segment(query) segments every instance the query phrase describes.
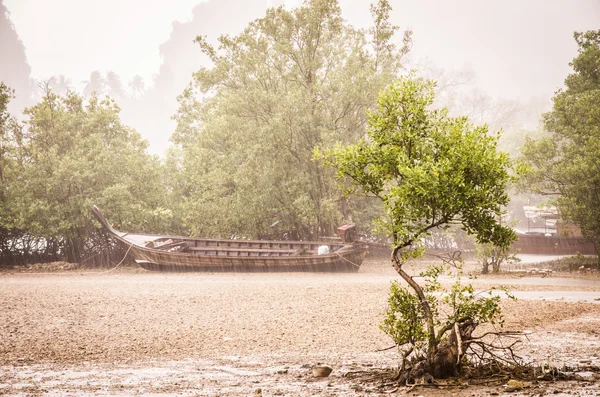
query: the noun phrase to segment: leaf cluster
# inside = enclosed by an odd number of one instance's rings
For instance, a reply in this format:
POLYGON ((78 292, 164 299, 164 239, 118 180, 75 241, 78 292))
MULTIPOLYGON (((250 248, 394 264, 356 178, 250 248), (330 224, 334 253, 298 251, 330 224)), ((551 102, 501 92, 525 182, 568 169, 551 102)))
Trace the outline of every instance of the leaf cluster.
POLYGON ((469 234, 475 234, 479 242, 493 242, 506 247, 515 236, 510 228, 500 225, 498 221, 502 207, 508 203, 507 187, 510 181, 508 155, 496 150, 498 134, 489 134, 486 126, 474 126, 464 117, 449 118, 445 109, 432 109, 435 83, 409 75, 398 80, 380 93, 376 109, 369 113, 367 136, 356 144, 348 146, 339 144, 334 148, 315 153, 317 157, 324 158, 328 164, 335 166, 348 194, 358 191, 379 198, 384 206, 385 216, 379 219, 379 227, 393 238, 394 247, 407 247, 417 243, 433 229, 457 224, 469 234))

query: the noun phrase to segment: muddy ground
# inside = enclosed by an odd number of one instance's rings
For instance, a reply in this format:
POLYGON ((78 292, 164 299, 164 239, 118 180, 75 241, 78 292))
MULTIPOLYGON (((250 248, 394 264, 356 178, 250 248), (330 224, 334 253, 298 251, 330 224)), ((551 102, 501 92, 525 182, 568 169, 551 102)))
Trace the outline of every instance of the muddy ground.
POLYGON ((390 394, 482 396, 493 395, 600 395, 600 375, 593 369, 600 366, 600 279, 597 275, 557 274, 543 278, 514 276, 481 278, 475 281, 476 289, 482 289, 505 283, 525 299, 503 301, 507 329, 528 331, 519 352, 526 360, 555 367, 577 367, 581 369, 579 381, 553 381, 526 383, 521 391, 508 392, 504 385, 511 379, 503 378, 486 385, 457 385, 438 388, 379 388, 381 381, 366 378, 397 365, 398 357, 394 350, 377 351, 391 346, 391 340, 377 328, 385 309, 389 281, 398 277, 384 260, 368 260, 358 274, 163 274, 128 268, 107 272, 64 267, 33 267, 27 272, 3 271, 0 277, 0 394, 20 396, 31 395, 150 395, 231 396, 254 395, 322 396, 386 395, 390 394), (334 370, 329 378, 313 378, 311 368, 318 363, 330 364, 334 370))

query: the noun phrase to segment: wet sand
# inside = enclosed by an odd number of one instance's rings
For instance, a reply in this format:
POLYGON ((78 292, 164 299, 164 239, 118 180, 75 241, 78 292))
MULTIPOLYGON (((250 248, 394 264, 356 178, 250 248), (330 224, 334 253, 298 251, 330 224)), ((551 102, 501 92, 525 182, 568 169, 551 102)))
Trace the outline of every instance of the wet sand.
MULTIPOLYGON (((114 273, 70 272, 50 274, 0 273, 0 394, 18 395, 24 393, 91 395, 177 395, 250 395, 260 388, 263 395, 356 395, 355 384, 341 375, 350 371, 395 366, 398 356, 392 351, 376 352, 391 345, 391 340, 377 328, 385 308, 389 280, 396 278, 393 271, 380 262, 367 262, 358 274, 169 274, 124 270, 114 273), (310 366, 320 362, 334 366, 334 373, 326 381, 317 380, 310 375, 310 366)), ((531 360, 544 360, 571 365, 600 365, 600 304, 529 300, 503 301, 507 329, 530 330, 531 334, 521 350, 531 360)), ((583 291, 593 294, 600 289, 587 283, 583 291)), ((559 283, 551 291, 560 292, 565 283, 559 283)), ((495 280, 482 280, 481 285, 492 285, 495 280)), ((577 292, 577 285, 568 286, 577 292)))

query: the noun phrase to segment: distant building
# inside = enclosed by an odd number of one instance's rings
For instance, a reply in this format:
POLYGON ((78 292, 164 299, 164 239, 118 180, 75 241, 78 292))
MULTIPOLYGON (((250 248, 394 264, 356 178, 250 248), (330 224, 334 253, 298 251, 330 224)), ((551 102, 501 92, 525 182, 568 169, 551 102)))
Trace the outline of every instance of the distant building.
POLYGON ((555 206, 545 207, 525 206, 523 207, 527 220, 528 228, 527 233, 532 234, 538 233, 541 234, 563 237, 582 237, 581 229, 576 225, 570 222, 561 219, 555 206), (536 225, 538 220, 543 221, 543 228, 536 225), (535 227, 531 227, 533 223, 535 227))
POLYGON ((523 254, 552 255, 573 255, 578 253, 584 255, 598 255, 594 242, 582 236, 580 228, 575 224, 560 219, 556 207, 545 207, 523 206, 527 219, 527 231, 515 229, 518 237, 513 244, 513 249, 523 254))
POLYGON ((558 211, 556 207, 547 207, 525 206, 523 207, 527 221, 527 233, 533 233, 557 235, 557 223, 559 219, 558 211), (542 220, 543 224, 540 228, 538 221, 542 220))

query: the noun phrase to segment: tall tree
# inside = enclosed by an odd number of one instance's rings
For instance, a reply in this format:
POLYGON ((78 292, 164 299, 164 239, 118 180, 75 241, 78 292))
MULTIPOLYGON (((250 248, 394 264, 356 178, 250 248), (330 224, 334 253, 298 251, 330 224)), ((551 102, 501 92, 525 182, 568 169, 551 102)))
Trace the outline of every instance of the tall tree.
POLYGON ((103 94, 106 86, 106 80, 104 76, 98 71, 93 71, 90 75, 89 80, 82 81, 85 85, 83 90, 83 94, 87 96, 91 96, 94 92, 100 95, 103 94))
POLYGON ((128 84, 129 91, 133 98, 138 98, 144 93, 145 89, 145 85, 142 77, 136 74, 128 84))
MULTIPOLYGON (((414 291, 413 295, 402 293, 400 299, 405 303, 408 298, 414 311, 413 323, 394 323, 404 329, 421 330, 400 340, 408 346, 404 359, 413 353, 422 364, 413 366, 411 377, 415 376, 421 368, 435 377, 445 377, 454 373, 464 347, 455 342, 462 340, 466 342, 479 322, 489 320, 489 315, 498 309, 494 299, 474 304, 467 299, 463 308, 454 307, 454 311, 445 322, 438 322, 437 299, 430 295, 403 268, 405 261, 423 255, 422 240, 435 230, 456 224, 483 243, 492 243, 504 247, 509 246, 515 236, 511 228, 499 224, 501 208, 508 203, 507 187, 511 179, 508 172, 509 158, 506 153, 496 152, 498 134, 489 134, 486 126, 476 127, 465 117, 449 118, 446 109, 436 110, 431 108, 434 98, 434 82, 409 77, 400 79, 380 93, 377 109, 369 114, 367 137, 354 145, 345 146, 338 143, 335 149, 326 150, 323 157, 338 169, 338 176, 348 187, 348 193, 359 190, 380 200, 385 212, 378 222, 379 226, 392 240, 391 262, 395 269, 414 291), (421 344, 426 345, 425 357, 419 357, 421 344)), ((405 320, 410 320, 410 313, 401 310, 397 313, 405 320)))
MULTIPOLYGON (((10 136, 10 131, 11 116, 8 110, 8 106, 14 95, 14 91, 9 88, 2 82, 0 82, 0 219, 7 219, 5 196, 7 186, 5 172, 10 161, 10 151, 12 144, 12 140, 10 136)), ((0 221, 0 229, 2 229, 5 225, 0 221)))
POLYGON ((123 85, 119 76, 113 71, 109 71, 106 75, 106 85, 108 89, 107 94, 113 98, 117 99, 121 99, 125 96, 125 91, 123 85))
POLYGON ((12 117, 8 111, 8 106, 14 94, 13 91, 2 82, 0 82, 0 254, 8 252, 10 236, 9 233, 10 217, 9 210, 10 206, 6 198, 7 190, 7 177, 6 173, 11 161, 11 151, 12 141, 10 136, 9 125, 12 117))
POLYGON ((600 154, 600 30, 575 33, 574 37, 579 47, 578 54, 570 64, 574 70, 565 80, 565 88, 557 91, 553 99, 553 109, 544 115, 544 127, 550 132, 550 136, 535 140, 528 139, 522 150, 522 158, 523 186, 534 192, 550 196, 552 202, 556 204, 563 219, 572 221, 580 226, 583 234, 600 243, 600 154))
POLYGON ((140 229, 150 232, 168 231, 170 212, 166 210, 166 193, 162 179, 161 168, 158 159, 146 153, 147 143, 141 139, 140 135, 120 122, 118 107, 112 99, 100 100, 95 92, 87 100, 71 91, 65 96, 56 96, 47 85, 42 101, 25 111, 27 118, 24 128, 25 137, 20 144, 25 158, 15 167, 13 175, 19 176, 9 180, 8 197, 12 210, 17 214, 11 227, 26 231, 30 235, 44 238, 57 255, 63 255, 70 261, 79 262, 86 250, 86 243, 96 230, 91 215, 91 205, 97 205, 110 215, 120 227, 140 229))
POLYGON ((23 127, 15 116, 8 111, 10 102, 15 96, 15 92, 0 81, 0 265, 18 263, 22 262, 22 254, 29 249, 36 239, 27 234, 26 230, 20 229, 17 225, 19 214, 16 209, 16 204, 20 203, 21 197, 15 194, 15 187, 22 183, 23 179, 21 172, 21 167, 26 160, 23 145, 26 139, 23 133, 23 127))
POLYGON ((238 37, 220 36, 218 48, 213 48, 203 36, 196 39, 202 51, 214 64, 209 68, 199 68, 190 87, 180 96, 180 108, 175 117, 178 124, 173 140, 183 151, 183 166, 188 183, 182 195, 187 210, 189 223, 196 233, 219 235, 238 233, 248 236, 259 236, 275 222, 297 231, 306 239, 321 233, 330 234, 342 215, 338 210, 339 194, 333 182, 333 173, 312 160, 313 147, 338 141, 354 142, 364 134, 365 112, 374 102, 378 91, 397 75, 401 67, 401 58, 408 50, 410 34, 405 35, 405 47, 398 49, 392 43, 392 37, 397 28, 388 22, 389 2, 382 0, 373 9, 376 26, 371 34, 344 23, 337 0, 307 0, 291 12, 282 7, 269 9, 264 17, 253 21, 238 37))
POLYGON ((50 80, 50 86, 55 93, 59 95, 65 95, 68 91, 72 90, 72 85, 71 80, 64 75, 61 74, 57 76, 53 76, 50 80))

